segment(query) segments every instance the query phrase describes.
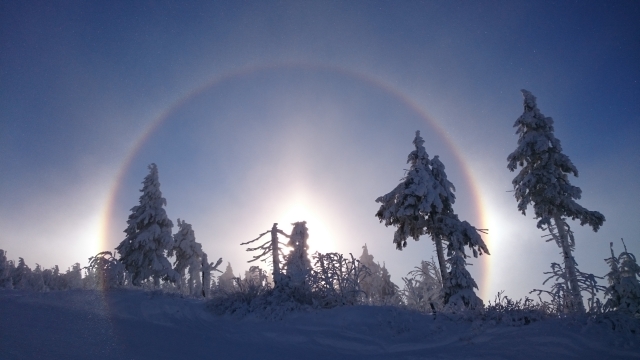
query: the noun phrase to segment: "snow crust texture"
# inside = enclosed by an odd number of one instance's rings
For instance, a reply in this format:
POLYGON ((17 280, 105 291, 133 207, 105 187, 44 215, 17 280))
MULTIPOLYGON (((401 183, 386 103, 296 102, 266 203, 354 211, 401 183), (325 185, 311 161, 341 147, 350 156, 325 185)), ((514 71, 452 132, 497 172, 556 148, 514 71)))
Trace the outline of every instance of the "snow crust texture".
POLYGON ((516 359, 640 359, 640 349, 637 335, 616 333, 605 323, 589 323, 578 318, 544 320, 524 326, 510 326, 489 321, 475 321, 441 315, 435 317, 388 306, 349 306, 326 310, 291 313, 280 321, 265 321, 250 317, 239 319, 227 316, 217 316, 207 311, 205 303, 195 299, 139 290, 120 289, 106 292, 81 290, 40 293, 0 289, 0 359, 177 359, 200 358, 243 359, 516 359))

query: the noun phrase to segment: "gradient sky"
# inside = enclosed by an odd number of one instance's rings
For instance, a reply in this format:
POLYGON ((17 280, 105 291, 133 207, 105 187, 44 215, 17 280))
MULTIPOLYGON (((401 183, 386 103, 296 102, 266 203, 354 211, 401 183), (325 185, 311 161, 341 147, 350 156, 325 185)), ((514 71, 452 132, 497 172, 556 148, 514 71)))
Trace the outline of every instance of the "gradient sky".
POLYGON ((598 233, 570 222, 576 234, 576 258, 582 271, 605 275, 610 240, 621 251, 620 237, 624 237, 630 250, 640 256, 640 185, 640 4, 636 1, 597 2, 593 1, 369 2, 320 1, 218 2, 125 1, 93 2, 0 2, 0 245, 12 260, 23 256, 29 265, 67 267, 103 250, 112 250, 122 239, 130 207, 137 205, 141 183, 151 162, 157 163, 169 217, 190 222, 209 257, 230 261, 236 273, 246 270, 250 255, 239 245, 279 222, 288 233, 290 221, 307 220, 312 250, 360 254, 365 243, 377 261, 385 262, 395 283, 422 260, 434 256, 431 240, 424 238, 399 252, 393 247, 393 228, 385 228, 374 216, 378 206, 373 200, 393 189, 403 175, 415 130, 421 130, 429 155, 440 155, 457 190, 455 209, 461 218, 490 231, 485 238, 492 255, 470 260, 483 299, 488 300, 500 290, 519 298, 541 286, 550 262, 562 262, 556 244, 544 242, 533 218, 518 213, 505 157, 517 147, 513 124, 522 112, 522 87, 536 94, 542 113, 555 119, 556 135, 581 174, 571 182, 583 189, 582 206, 604 213, 607 221, 598 233))

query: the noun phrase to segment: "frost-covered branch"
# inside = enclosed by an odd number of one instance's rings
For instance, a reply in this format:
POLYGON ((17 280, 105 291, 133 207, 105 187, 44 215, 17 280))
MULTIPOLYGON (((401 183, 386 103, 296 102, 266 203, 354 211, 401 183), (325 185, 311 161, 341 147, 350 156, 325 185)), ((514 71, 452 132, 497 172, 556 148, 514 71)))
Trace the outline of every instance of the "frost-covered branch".
POLYGON ((265 242, 259 246, 250 248, 245 251, 262 251, 258 255, 254 255, 252 259, 247 262, 250 262, 260 260, 264 262, 270 260, 273 267, 273 278, 276 285, 280 282, 281 276, 280 261, 280 257, 283 253, 280 246, 287 246, 278 240, 278 235, 282 235, 290 239, 290 235, 288 235, 281 230, 277 228, 278 223, 274 223, 271 229, 261 233, 256 239, 240 244, 245 245, 251 244, 257 241, 265 235, 269 233, 271 234, 271 240, 265 242), (271 254, 270 258, 267 256, 271 254))
POLYGON ((342 305, 352 305, 360 302, 366 295, 360 286, 360 282, 371 274, 370 270, 350 253, 350 258, 347 258, 343 255, 339 253, 330 253, 322 254, 318 252, 313 254, 314 264, 310 279, 311 288, 314 293, 314 298, 322 302, 322 307, 332 307, 342 305))

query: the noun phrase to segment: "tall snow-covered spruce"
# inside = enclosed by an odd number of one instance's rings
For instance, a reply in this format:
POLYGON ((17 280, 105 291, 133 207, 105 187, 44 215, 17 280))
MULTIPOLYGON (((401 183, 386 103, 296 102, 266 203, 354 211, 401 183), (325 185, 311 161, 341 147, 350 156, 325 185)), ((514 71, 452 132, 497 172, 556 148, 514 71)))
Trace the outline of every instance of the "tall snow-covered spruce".
POLYGON ((453 299, 455 304, 470 307, 478 307, 483 303, 472 290, 478 286, 466 269, 466 254, 463 247, 468 246, 472 249, 474 257, 489 252, 477 229, 465 221, 460 221, 451 206, 455 203, 454 186, 447 178, 444 165, 436 155, 431 161, 424 147, 424 141, 417 130, 413 142, 415 149, 409 154, 407 162, 411 167, 400 183, 389 193, 376 199, 381 205, 376 215, 386 226, 391 225, 397 227, 393 241, 399 250, 407 246, 407 239, 410 237, 417 241, 421 235, 429 235, 434 241, 443 284, 443 292, 445 304, 453 299), (448 259, 445 258, 443 242, 446 242, 448 259))
MULTIPOLYGON (((420 137, 420 132, 416 130, 416 135, 413 141, 415 148, 409 155, 407 161, 410 165, 410 169, 402 180, 391 192, 376 199, 381 205, 376 215, 386 226, 392 225, 397 227, 393 241, 399 251, 408 245, 406 240, 410 237, 417 241, 421 235, 427 234, 434 217, 443 210, 444 205, 441 199, 450 196, 436 181, 431 171, 429 157, 423 145, 425 141, 420 137)), ((441 237, 431 237, 435 243, 438 260, 443 278, 447 277, 445 261, 441 237)), ((455 202, 455 197, 448 199, 450 203, 455 202)))
POLYGON ((580 221, 581 226, 587 224, 596 232, 606 219, 598 211, 590 211, 575 202, 581 197, 581 189, 569 183, 568 174, 578 175, 578 171, 567 155, 563 154, 560 142, 554 135, 553 119, 543 115, 537 107, 535 96, 526 90, 521 90, 524 97, 524 113, 515 121, 516 133, 519 137, 516 150, 508 156, 508 170, 514 171, 521 166, 520 173, 512 180, 519 209, 524 215, 529 204, 533 205, 535 218, 538 219, 537 227, 550 233, 562 251, 564 266, 569 285, 571 303, 569 307, 581 312, 585 311, 577 275, 576 263, 572 253, 575 247, 572 234, 566 222, 567 218, 580 221))
POLYGON ((173 270, 169 261, 166 256, 166 252, 174 248, 174 242, 172 236, 172 223, 165 211, 166 199, 161 196, 157 165, 153 163, 148 166, 150 172, 145 178, 143 182, 142 194, 139 199, 139 205, 133 207, 127 222, 128 226, 125 231, 126 237, 116 248, 120 256, 119 260, 124 264, 126 269, 132 276, 132 284, 138 286, 150 277, 154 278, 154 285, 159 286, 160 279, 165 278, 174 282, 177 278, 177 273, 173 270))

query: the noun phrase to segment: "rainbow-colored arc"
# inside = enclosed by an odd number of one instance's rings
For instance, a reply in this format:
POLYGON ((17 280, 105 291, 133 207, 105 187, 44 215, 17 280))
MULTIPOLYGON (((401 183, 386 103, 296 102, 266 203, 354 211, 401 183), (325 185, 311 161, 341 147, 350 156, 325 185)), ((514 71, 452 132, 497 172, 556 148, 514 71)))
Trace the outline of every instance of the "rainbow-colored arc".
MULTIPOLYGON (((107 248, 107 241, 110 237, 108 225, 112 216, 116 195, 119 193, 123 178, 128 171, 136 155, 146 142, 153 134, 173 113, 198 95, 221 84, 254 74, 284 69, 297 69, 315 71, 323 71, 339 75, 356 80, 383 91, 410 109, 432 127, 441 137, 454 155, 465 176, 465 180, 472 192, 474 199, 476 213, 478 217, 475 222, 482 228, 487 228, 488 219, 484 211, 484 204, 479 187, 468 164, 465 160, 462 152, 440 123, 428 114, 414 99, 404 92, 390 84, 375 76, 338 66, 306 63, 276 63, 272 64, 244 67, 217 76, 183 96, 168 107, 149 123, 140 136, 134 142, 123 161, 113 180, 101 218, 101 228, 99 234, 99 249, 107 248)), ((482 278, 479 284, 482 298, 487 298, 492 269, 491 262, 487 256, 482 256, 482 278)), ((485 234, 485 241, 491 251, 491 242, 485 234)))

